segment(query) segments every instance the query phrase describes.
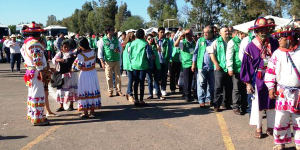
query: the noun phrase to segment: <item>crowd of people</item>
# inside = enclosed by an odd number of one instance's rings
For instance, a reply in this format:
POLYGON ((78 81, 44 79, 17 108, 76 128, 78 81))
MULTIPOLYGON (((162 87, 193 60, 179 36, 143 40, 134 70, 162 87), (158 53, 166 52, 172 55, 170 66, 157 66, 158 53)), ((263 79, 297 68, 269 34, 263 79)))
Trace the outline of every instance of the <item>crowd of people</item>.
POLYGON ((293 125, 294 136, 296 149, 300 149, 300 115, 300 92, 300 60, 296 59, 300 57, 300 25, 294 22, 275 30, 275 22, 272 18, 266 19, 262 17, 255 20, 255 24, 250 28, 248 33, 225 26, 219 28, 209 25, 204 28, 202 36, 194 36, 193 30, 180 28, 176 31, 166 32, 161 26, 158 31, 146 35, 143 29, 128 33, 124 32, 118 37, 113 27, 107 27, 104 34, 81 36, 72 34, 67 41, 62 33, 56 40, 49 36, 45 40, 39 36, 44 31, 34 21, 30 26, 24 27, 23 32, 26 38, 25 40, 18 40, 14 34, 9 41, 7 37, 3 42, 3 49, 6 54, 7 62, 11 62, 12 70, 17 60, 17 71, 20 71, 21 53, 27 70, 24 77, 25 82, 28 87, 28 117, 33 125, 48 125, 49 123, 46 117, 59 116, 50 111, 48 99, 48 84, 52 83, 51 74, 59 72, 64 83, 56 87, 57 102, 61 104, 57 111, 64 111, 63 103, 71 102, 68 110, 74 110, 73 102, 78 102, 78 110, 83 112, 80 117, 87 118, 95 115, 95 109, 102 107, 100 87, 95 67, 97 63, 105 70, 108 97, 117 96, 121 96, 125 98, 136 106, 141 107, 147 105, 144 99, 146 76, 148 84, 149 94, 148 99, 153 99, 166 100, 179 89, 183 99, 187 102, 198 100, 200 108, 213 107, 214 112, 218 112, 222 109, 232 109, 235 115, 242 115, 249 112, 250 118, 250 125, 256 125, 254 138, 262 138, 262 120, 264 111, 267 117, 267 126, 266 133, 274 138, 275 145, 273 149, 279 150, 285 148, 285 144, 292 142, 291 137, 290 125, 293 125), (127 92, 122 94, 122 75, 128 77, 127 92), (168 78, 170 83, 170 93, 166 93, 168 78), (52 62, 55 68, 50 67, 49 62, 52 62), (45 105, 47 113, 43 115, 45 105))

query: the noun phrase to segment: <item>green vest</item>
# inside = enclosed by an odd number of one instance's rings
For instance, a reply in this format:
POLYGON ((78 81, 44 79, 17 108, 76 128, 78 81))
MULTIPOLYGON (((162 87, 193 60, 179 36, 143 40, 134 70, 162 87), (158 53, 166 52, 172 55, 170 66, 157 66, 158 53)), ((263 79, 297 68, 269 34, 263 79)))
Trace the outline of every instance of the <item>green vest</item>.
POLYGON ((130 61, 131 63, 132 69, 137 70, 147 70, 148 68, 148 61, 146 52, 146 48, 147 42, 145 40, 139 39, 137 39, 131 43, 130 57, 130 61))
POLYGON ((47 46, 46 50, 51 51, 55 50, 54 49, 53 46, 53 42, 49 40, 47 40, 47 46))
POLYGON ((114 37, 113 37, 111 42, 106 35, 102 38, 103 42, 104 47, 103 45, 104 58, 106 62, 107 61, 113 62, 118 61, 120 60, 120 56, 119 52, 114 52, 115 49, 118 48, 119 44, 118 43, 118 39, 114 37), (113 49, 110 49, 111 44, 113 45, 113 49))
POLYGON ((188 68, 192 66, 192 59, 195 47, 195 45, 196 45, 194 41, 190 44, 185 38, 183 41, 183 50, 180 51, 182 63, 182 67, 184 68, 188 68))
POLYGON ((152 50, 155 57, 155 64, 157 69, 160 70, 161 68, 159 57, 157 49, 155 45, 150 46, 152 47, 152 50))
MULTIPOLYGON (((226 49, 224 43, 224 42, 221 36, 216 39, 217 41, 216 40, 217 44, 217 53, 216 58, 219 63, 219 66, 224 70, 222 71, 227 72, 226 61, 226 49)), ((215 65, 214 64, 214 69, 216 69, 215 65)))
POLYGON ((132 67, 131 66, 129 54, 131 49, 131 42, 128 42, 126 45, 126 46, 123 52, 123 69, 125 70, 132 71, 132 67))
POLYGON ((239 58, 239 48, 241 41, 241 39, 237 36, 236 36, 232 39, 234 44, 233 51, 234 49, 233 58, 233 71, 236 73, 240 73, 241 67, 241 62, 239 58))
MULTIPOLYGON (((163 40, 162 49, 162 54, 165 60, 165 63, 169 63, 170 59, 169 52, 169 44, 170 40, 168 38, 164 38, 163 40)), ((158 37, 156 37, 156 41, 158 41, 158 37)))
POLYGON ((201 37, 198 42, 199 45, 198 46, 197 62, 197 67, 198 69, 202 69, 203 67, 204 56, 205 54, 206 48, 207 44, 206 46, 206 41, 204 37, 201 37))

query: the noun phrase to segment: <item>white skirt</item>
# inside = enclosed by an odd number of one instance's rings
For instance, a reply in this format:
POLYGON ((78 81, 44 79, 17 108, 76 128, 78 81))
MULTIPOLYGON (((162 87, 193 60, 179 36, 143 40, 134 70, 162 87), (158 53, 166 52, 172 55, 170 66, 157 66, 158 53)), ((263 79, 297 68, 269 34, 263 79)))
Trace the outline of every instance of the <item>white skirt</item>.
POLYGON ((99 109, 101 106, 101 98, 100 87, 98 79, 96 69, 89 71, 81 71, 79 75, 78 84, 78 100, 79 98, 78 105, 78 110, 80 111, 94 109, 99 109))
POLYGON ((56 93, 57 97, 56 101, 59 103, 66 103, 70 101, 77 101, 78 99, 78 94, 77 96, 78 90, 78 77, 77 72, 72 72, 71 74, 67 74, 63 75, 64 83, 61 89, 57 89, 56 93))

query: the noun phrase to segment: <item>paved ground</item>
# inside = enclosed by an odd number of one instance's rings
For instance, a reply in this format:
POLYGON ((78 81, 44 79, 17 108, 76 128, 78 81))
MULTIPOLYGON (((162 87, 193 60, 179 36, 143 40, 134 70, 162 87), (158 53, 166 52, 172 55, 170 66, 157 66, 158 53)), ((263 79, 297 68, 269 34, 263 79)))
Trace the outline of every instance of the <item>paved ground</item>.
MULTIPOLYGON (((0 64, 0 150, 6 150, 29 149, 50 149, 70 149, 79 150, 83 149, 124 150, 151 150, 155 149, 178 150, 184 149, 191 150, 222 150, 226 149, 235 150, 262 150, 271 149, 273 145, 273 137, 269 137, 265 135, 263 139, 256 139, 252 137, 255 128, 248 126, 248 114, 242 116, 234 115, 231 110, 223 111, 215 114, 211 108, 200 108, 196 102, 188 103, 181 99, 181 95, 177 94, 170 97, 165 101, 157 100, 147 100, 149 106, 141 108, 135 107, 123 97, 118 97, 108 98, 106 90, 107 88, 105 80, 104 72, 98 68, 98 75, 101 88, 103 108, 98 110, 95 118, 83 119, 79 119, 80 112, 75 111, 58 113, 61 117, 49 118, 52 125, 43 127, 33 127, 26 118, 26 105, 27 89, 23 81, 23 73, 10 73, 9 64, 0 64)), ((54 98, 50 96, 50 106, 53 111, 59 107, 54 98)), ((122 77, 123 85, 122 89, 125 94, 127 82, 127 77, 122 77)), ((293 147, 291 143, 288 147, 293 147)), ((263 129, 266 129, 265 124, 263 129)))

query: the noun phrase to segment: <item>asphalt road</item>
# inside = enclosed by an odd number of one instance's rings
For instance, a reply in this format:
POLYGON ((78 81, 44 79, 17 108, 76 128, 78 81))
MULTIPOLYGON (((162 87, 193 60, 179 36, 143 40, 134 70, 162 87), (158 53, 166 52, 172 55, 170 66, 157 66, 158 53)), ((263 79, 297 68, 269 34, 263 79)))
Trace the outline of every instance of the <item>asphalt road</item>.
MULTIPOLYGON (((155 99, 145 101, 150 104, 146 107, 139 108, 135 107, 123 97, 118 97, 108 98, 104 71, 97 68, 101 90, 103 107, 96 112, 96 117, 87 119, 81 119, 77 116, 81 113, 77 111, 68 111, 59 112, 60 117, 49 118, 51 125, 40 127, 32 126, 26 118, 26 108, 27 88, 24 83, 23 78, 24 73, 10 73, 9 64, 0 64, 0 150, 5 150, 30 149, 35 150, 42 149, 46 150, 59 149, 77 150, 88 149, 119 150, 194 150, 263 150, 272 149, 273 143, 273 137, 268 137, 265 133, 263 139, 255 139, 253 135, 255 128, 248 125, 249 118, 248 114, 242 116, 236 115, 230 110, 225 110, 219 113, 214 113, 212 108, 199 108, 199 104, 195 102, 188 103, 181 99, 181 95, 177 94, 167 97, 167 100, 163 101, 155 99)), ((60 106, 51 95, 49 98, 52 111, 60 106)), ((122 77, 123 84, 122 88, 123 94, 126 91, 127 77, 122 77)), ((55 89, 52 89, 50 93, 54 94, 55 89)), ((265 119, 263 129, 266 130, 265 119)), ((292 143, 287 147, 294 147, 292 143)), ((145 88, 147 94, 148 88, 145 88)), ((23 67, 22 72, 25 71, 23 67)))

